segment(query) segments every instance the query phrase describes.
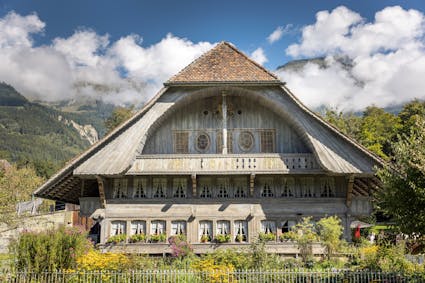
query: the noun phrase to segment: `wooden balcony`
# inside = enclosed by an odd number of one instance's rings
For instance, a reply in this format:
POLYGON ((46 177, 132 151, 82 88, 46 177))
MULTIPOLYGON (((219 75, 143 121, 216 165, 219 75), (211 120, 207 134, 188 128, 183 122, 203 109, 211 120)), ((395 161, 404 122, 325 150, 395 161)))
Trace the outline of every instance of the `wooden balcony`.
POLYGON ((285 154, 271 153, 269 154, 187 154, 163 155, 142 155, 138 156, 131 167, 126 174, 131 175, 166 174, 260 174, 305 173, 315 173, 322 172, 313 154, 285 154))

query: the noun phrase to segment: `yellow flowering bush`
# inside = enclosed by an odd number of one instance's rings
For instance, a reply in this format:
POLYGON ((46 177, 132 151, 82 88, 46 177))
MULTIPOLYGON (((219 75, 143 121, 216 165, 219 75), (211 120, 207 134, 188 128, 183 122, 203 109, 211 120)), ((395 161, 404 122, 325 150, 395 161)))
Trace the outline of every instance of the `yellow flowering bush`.
POLYGON ((87 254, 82 256, 77 259, 77 268, 81 270, 87 270, 91 271, 100 270, 119 270, 126 269, 130 265, 130 261, 125 254, 113 253, 102 253, 96 250, 90 250, 87 254))
POLYGON ((203 259, 199 259, 192 263, 191 267, 198 271, 204 272, 203 277, 204 282, 214 283, 219 282, 227 283, 230 282, 236 282, 232 273, 234 269, 233 265, 229 264, 216 264, 212 258, 205 258, 203 259))

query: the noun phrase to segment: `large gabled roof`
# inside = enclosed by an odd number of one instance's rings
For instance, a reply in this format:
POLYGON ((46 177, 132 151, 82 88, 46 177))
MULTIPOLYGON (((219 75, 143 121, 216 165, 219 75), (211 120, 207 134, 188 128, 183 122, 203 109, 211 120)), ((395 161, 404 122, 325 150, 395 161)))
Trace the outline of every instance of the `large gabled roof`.
POLYGON ((247 84, 251 83, 260 84, 282 84, 282 82, 273 74, 249 58, 229 43, 225 42, 221 42, 209 51, 204 54, 183 69, 164 84, 168 86, 173 85, 213 84, 234 83, 242 83, 247 84))

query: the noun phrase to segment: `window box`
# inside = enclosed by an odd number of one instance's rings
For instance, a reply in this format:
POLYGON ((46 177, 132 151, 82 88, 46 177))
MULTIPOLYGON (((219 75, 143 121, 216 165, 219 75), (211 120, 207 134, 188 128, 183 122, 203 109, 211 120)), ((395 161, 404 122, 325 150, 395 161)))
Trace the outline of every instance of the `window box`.
POLYGON ((215 239, 217 243, 225 243, 230 242, 231 238, 231 236, 227 234, 219 234, 217 235, 216 235, 215 239))
POLYGON ((272 233, 266 233, 260 232, 259 234, 259 238, 260 240, 265 242, 274 241, 276 240, 276 234, 272 233))
POLYGON ((290 242, 295 240, 297 235, 296 234, 295 232, 291 231, 284 233, 279 236, 279 240, 282 242, 290 242))
POLYGON ((201 243, 211 242, 209 241, 211 241, 211 237, 209 235, 203 234, 200 239, 201 243))
POLYGON ((111 236, 107 241, 107 243, 112 243, 116 244, 118 243, 125 242, 127 237, 126 238, 126 234, 119 234, 117 235, 111 236))
POLYGON ((142 242, 146 242, 147 238, 145 234, 133 234, 135 235, 131 235, 129 239, 129 242, 132 243, 142 242))
POLYGON ((150 236, 150 242, 152 243, 165 242, 166 240, 166 234, 162 233, 163 234, 154 234, 150 236))

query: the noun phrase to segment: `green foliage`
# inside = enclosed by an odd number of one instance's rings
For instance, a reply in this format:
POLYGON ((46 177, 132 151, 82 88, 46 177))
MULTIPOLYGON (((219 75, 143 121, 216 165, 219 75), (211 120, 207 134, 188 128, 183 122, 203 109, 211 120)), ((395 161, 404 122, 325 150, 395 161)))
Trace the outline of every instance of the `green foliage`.
POLYGON ((132 107, 128 108, 122 107, 118 107, 116 108, 115 108, 111 116, 106 120, 105 124, 107 131, 108 134, 110 132, 134 115, 134 108, 132 107))
POLYGON ((57 230, 52 230, 40 232, 22 232, 17 241, 11 244, 10 249, 15 258, 14 262, 16 270, 21 271, 27 271, 39 273, 41 272, 68 269, 76 267, 76 259, 87 252, 91 244, 86 237, 86 233, 77 228, 65 228, 63 227, 57 230))
POLYGON ((327 256, 329 260, 335 252, 341 247, 342 243, 341 239, 343 232, 343 228, 341 224, 341 219, 336 216, 330 216, 332 217, 323 218, 317 223, 317 227, 320 241, 326 248, 327 256))
POLYGON ((272 233, 266 233, 260 232, 259 235, 259 240, 262 241, 266 242, 271 241, 275 241, 276 239, 276 234, 272 233))
POLYGON ((0 168, 0 223, 6 223, 10 225, 16 224, 15 223, 20 220, 16 217, 16 204, 19 202, 31 200, 31 197, 34 190, 43 183, 44 179, 38 176, 32 167, 26 167, 18 169, 16 166, 12 165, 11 167, 3 171, 0 168))
POLYGON ((154 243, 159 242, 165 242, 167 238, 165 233, 161 234, 156 234, 150 235, 150 241, 154 243))
POLYGON ((209 235, 203 234, 200 239, 201 242, 203 243, 211 241, 211 237, 209 235))
POLYGON ((108 238, 107 243, 112 243, 116 244, 118 243, 125 242, 127 238, 127 235, 125 234, 117 234, 119 235, 114 235, 108 238))
POLYGON ((231 240, 231 236, 227 234, 226 235, 222 234, 217 234, 215 237, 216 242, 219 243, 225 243, 230 241, 231 240))
POLYGON ((20 94, 11 86, 5 83, 0 83, 0 105, 5 106, 21 106, 27 103, 28 103, 27 99, 20 94))
POLYGON ((304 217, 301 222, 294 226, 293 230, 297 236, 295 240, 296 240, 300 253, 302 259, 304 263, 312 260, 313 253, 312 248, 313 243, 319 239, 317 234, 315 230, 314 224, 311 217, 304 217))
POLYGON ((342 132, 347 135, 353 138, 357 138, 359 136, 361 121, 361 117, 357 116, 352 113, 347 113, 339 112, 335 109, 326 109, 324 116, 324 119, 336 127, 342 132))
POLYGON ((295 241, 297 238, 297 234, 293 231, 289 231, 284 233, 279 236, 279 240, 282 242, 291 241, 295 241))
POLYGON ((411 129, 410 136, 402 135, 399 141, 393 145, 394 156, 392 165, 388 165, 383 168, 378 170, 377 173, 381 180, 383 185, 383 189, 378 191, 376 194, 381 209, 388 214, 393 216, 399 226, 401 231, 406 234, 425 235, 425 132, 425 119, 419 118, 411 129))
POLYGON ((142 233, 143 234, 135 234, 130 236, 129 238, 129 242, 132 243, 142 242, 146 242, 147 238, 147 236, 146 235, 142 233))

